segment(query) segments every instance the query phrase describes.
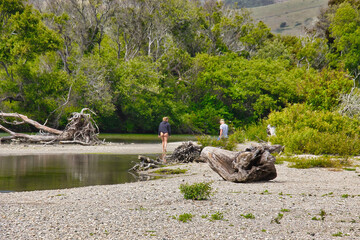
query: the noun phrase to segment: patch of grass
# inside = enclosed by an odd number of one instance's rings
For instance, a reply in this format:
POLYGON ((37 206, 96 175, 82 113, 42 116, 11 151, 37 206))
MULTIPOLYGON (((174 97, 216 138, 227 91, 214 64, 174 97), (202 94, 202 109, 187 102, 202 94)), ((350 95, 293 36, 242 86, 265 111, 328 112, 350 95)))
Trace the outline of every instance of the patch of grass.
POLYGON ((271 223, 275 223, 280 224, 281 222, 280 221, 283 217, 284 215, 282 213, 278 213, 277 217, 273 218, 271 221, 271 223))
MULTIPOLYGON (((141 211, 148 210, 142 206, 138 206, 140 207, 133 209, 136 210, 141 211)), ((133 210, 132 208, 131 210, 133 210)))
POLYGON ((322 195, 322 197, 327 196, 332 196, 333 194, 333 192, 332 192, 322 195))
POLYGON ((268 231, 265 229, 260 230, 263 232, 264 232, 268 231))
POLYGON ((183 174, 187 172, 187 169, 179 169, 181 168, 173 169, 166 169, 162 168, 160 169, 159 169, 155 171, 151 172, 153 173, 160 174, 183 174))
POLYGON ((218 211, 213 214, 212 213, 210 219, 211 221, 218 220, 223 220, 224 219, 223 215, 224 214, 218 211))
POLYGON ((185 199, 201 200, 205 200, 209 198, 212 192, 211 182, 202 182, 198 183, 195 183, 191 185, 187 184, 181 184, 179 188, 181 193, 183 194, 185 199))
POLYGON ((190 213, 186 213, 179 215, 178 220, 182 222, 187 222, 192 220, 193 215, 190 213))
POLYGON ((288 209, 282 209, 279 211, 284 212, 290 212, 290 210, 288 209))
POLYGON ((315 158, 306 158, 292 157, 282 156, 280 160, 278 161, 286 161, 290 163, 289 167, 301 169, 314 168, 318 167, 319 168, 340 168, 344 167, 351 166, 351 162, 347 159, 335 159, 328 156, 323 156, 315 158))
POLYGON ((348 198, 349 196, 349 194, 344 194, 340 197, 344 198, 348 198))
POLYGON ((317 214, 321 217, 317 218, 316 216, 311 219, 313 220, 320 221, 318 220, 324 221, 326 215, 327 215, 325 211, 322 209, 321 209, 319 214, 317 214))
POLYGON ((343 235, 343 233, 341 232, 337 232, 339 233, 332 234, 332 236, 337 237, 342 237, 343 235))
POLYGON ((280 157, 275 157, 275 164, 276 164, 280 165, 284 163, 284 158, 280 157))
POLYGON ((344 168, 345 171, 356 171, 356 168, 344 168))
POLYGON ((267 190, 265 190, 261 193, 259 194, 265 195, 272 194, 267 190))
POLYGON ((58 195, 51 196, 51 198, 55 197, 66 196, 65 194, 56 194, 58 195))
POLYGON ((242 214, 240 215, 247 219, 255 219, 255 217, 252 213, 248 213, 248 214, 243 215, 245 214, 242 214))
POLYGON ((202 215, 201 218, 207 218, 209 216, 207 215, 202 215))

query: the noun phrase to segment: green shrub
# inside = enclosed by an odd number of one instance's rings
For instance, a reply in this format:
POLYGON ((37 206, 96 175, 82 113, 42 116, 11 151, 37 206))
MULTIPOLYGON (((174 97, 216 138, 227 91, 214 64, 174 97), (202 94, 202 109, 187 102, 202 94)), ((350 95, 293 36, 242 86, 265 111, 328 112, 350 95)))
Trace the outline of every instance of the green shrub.
POLYGON ((195 183, 191 185, 187 184, 189 183, 183 184, 181 184, 179 188, 181 193, 183 194, 185 199, 201 200, 205 200, 209 198, 212 191, 211 182, 202 182, 198 183, 195 183))
POLYGON ((191 221, 193 216, 193 215, 189 213, 186 213, 179 215, 178 220, 184 222, 191 221))
POLYGON ((256 124, 252 124, 244 127, 244 131, 245 139, 249 141, 261 141, 259 140, 267 141, 267 134, 266 130, 267 124, 263 121, 256 124))
POLYGON ((288 153, 299 154, 303 153, 314 154, 327 154, 347 156, 357 155, 360 154, 360 121, 358 120, 343 116, 335 112, 323 111, 313 111, 304 105, 296 104, 287 108, 286 108, 281 112, 274 112, 269 115, 268 123, 276 127, 276 136, 271 138, 271 142, 275 144, 280 144, 285 146, 285 152, 288 153))
POLYGON ((237 143, 235 137, 231 137, 231 134, 230 137, 227 139, 223 138, 219 140, 216 138, 206 135, 202 136, 197 138, 198 142, 202 147, 211 146, 220 148, 228 150, 235 150, 237 146, 237 143))
POLYGON ((224 216, 223 218, 223 213, 222 213, 218 211, 213 214, 211 214, 211 219, 212 221, 217 220, 223 220, 224 216))

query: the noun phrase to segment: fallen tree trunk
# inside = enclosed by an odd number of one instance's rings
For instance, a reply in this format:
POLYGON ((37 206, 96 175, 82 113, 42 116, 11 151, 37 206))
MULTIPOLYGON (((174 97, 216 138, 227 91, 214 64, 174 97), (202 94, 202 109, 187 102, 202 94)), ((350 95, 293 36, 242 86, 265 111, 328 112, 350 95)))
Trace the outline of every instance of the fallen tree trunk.
POLYGON ((17 140, 22 142, 45 143, 70 143, 86 145, 92 145, 97 144, 102 142, 98 138, 99 130, 94 120, 92 119, 90 114, 85 113, 85 111, 92 111, 86 108, 82 109, 80 113, 76 112, 72 114, 72 117, 68 119, 69 122, 63 131, 46 126, 39 123, 31 119, 24 115, 16 113, 6 113, 0 112, 0 121, 1 121, 9 125, 14 125, 29 124, 38 129, 40 134, 33 135, 20 133, 17 133, 0 124, 0 129, 11 135, 9 136, 1 137, 0 142, 5 141, 13 140, 17 140), (14 119, 11 121, 8 119, 14 119))
POLYGON ((277 174, 275 166, 275 157, 271 155, 271 151, 282 149, 282 145, 281 147, 275 146, 260 146, 249 148, 241 152, 234 152, 213 147, 206 147, 202 150, 201 155, 208 163, 211 168, 221 176, 224 180, 241 183, 245 182, 266 181, 271 180, 276 178, 277 174))

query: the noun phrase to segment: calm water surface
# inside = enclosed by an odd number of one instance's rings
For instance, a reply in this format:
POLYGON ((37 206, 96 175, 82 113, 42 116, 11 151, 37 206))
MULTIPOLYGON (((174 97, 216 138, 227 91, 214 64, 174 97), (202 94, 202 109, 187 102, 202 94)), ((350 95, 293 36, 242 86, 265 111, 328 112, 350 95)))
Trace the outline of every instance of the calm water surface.
POLYGON ((16 156, 0 156, 0 192, 15 191, 25 191, 40 190, 59 189, 97 185, 101 185, 116 184, 137 181, 136 177, 127 172, 134 165, 133 161, 137 161, 137 155, 116 155, 94 154, 57 154, 55 155, 38 155, 16 156))

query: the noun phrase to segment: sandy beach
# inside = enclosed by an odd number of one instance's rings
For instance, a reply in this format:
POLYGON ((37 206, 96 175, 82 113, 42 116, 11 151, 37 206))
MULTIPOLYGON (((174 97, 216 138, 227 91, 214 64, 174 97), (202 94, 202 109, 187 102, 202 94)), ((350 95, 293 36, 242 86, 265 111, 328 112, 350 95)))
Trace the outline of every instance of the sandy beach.
MULTIPOLYGON (((0 194, 0 239, 340 239, 360 239, 360 170, 357 166, 355 171, 336 171, 329 169, 299 169, 289 168, 286 164, 276 165, 278 177, 272 181, 242 184, 223 181, 206 163, 192 163, 168 167, 187 169, 185 174, 150 181, 113 185, 43 191, 4 193, 0 194), (209 200, 201 201, 185 200, 179 190, 181 183, 212 182, 214 193, 209 200), (178 216, 185 213, 193 214, 192 220, 187 222, 178 221, 178 216), (223 215, 222 220, 213 220, 211 215, 223 215), (244 217, 252 214, 254 218, 244 217)), ((92 147, 74 146, 18 146, 0 145, 1 155, 45 153, 64 153, 69 151, 93 153, 122 153, 129 150, 134 154, 147 153, 156 153, 162 148, 159 144, 119 146, 115 145, 92 147)), ((169 147, 175 148, 178 143, 171 143, 169 147)))
MULTIPOLYGON (((72 145, 57 145, 59 144, 51 145, 27 144, 16 144, 12 145, 6 144, 0 144, 0 155, 4 156, 9 155, 19 155, 42 154, 60 154, 64 153, 73 154, 80 153, 97 154, 101 153, 108 154, 154 154, 161 153, 162 149, 161 143, 141 144, 134 144, 112 143, 104 143, 106 144, 92 146, 72 145)), ((172 152, 176 147, 182 144, 182 142, 169 142, 167 148, 168 152, 172 152)))

